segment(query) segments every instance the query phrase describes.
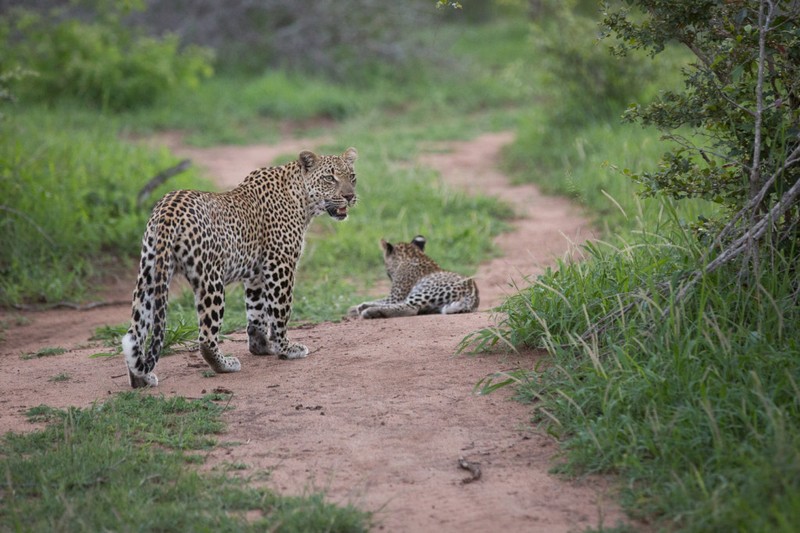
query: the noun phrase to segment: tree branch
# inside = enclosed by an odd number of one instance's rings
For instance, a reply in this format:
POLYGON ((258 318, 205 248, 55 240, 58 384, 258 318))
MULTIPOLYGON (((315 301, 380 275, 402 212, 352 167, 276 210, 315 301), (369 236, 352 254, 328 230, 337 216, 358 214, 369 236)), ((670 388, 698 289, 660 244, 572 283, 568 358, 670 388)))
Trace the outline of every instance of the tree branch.
POLYGON ((689 276, 689 281, 682 285, 675 297, 676 302, 683 299, 688 291, 704 276, 713 272, 751 248, 751 243, 760 239, 764 234, 796 201, 800 194, 800 179, 793 185, 770 210, 767 214, 750 227, 740 237, 735 240, 713 260, 705 265, 702 269, 697 270, 689 276))
MULTIPOLYGON (((760 161, 761 157, 762 129, 762 122, 764 110, 763 96, 764 74, 766 51, 766 34, 770 29, 774 8, 772 0, 762 0, 759 4, 759 47, 757 67, 756 100, 754 131, 754 141, 753 156, 750 177, 750 197, 754 197, 760 186, 761 176, 760 161), (764 13, 765 3, 768 7, 767 14, 764 13)), ((753 212, 759 208, 757 203, 753 212)))
POLYGON ((703 258, 704 259, 726 239, 736 226, 739 221, 747 214, 755 212, 756 206, 760 204, 774 184, 786 169, 800 161, 800 145, 799 143, 789 155, 782 166, 778 168, 764 184, 758 194, 749 200, 747 204, 739 211, 738 211, 719 233, 703 258))
POLYGON ((170 178, 183 172, 191 166, 191 160, 187 159, 183 159, 180 163, 161 172, 149 180, 147 184, 141 189, 137 196, 137 200, 136 204, 137 208, 141 208, 149 195, 160 185, 170 178))

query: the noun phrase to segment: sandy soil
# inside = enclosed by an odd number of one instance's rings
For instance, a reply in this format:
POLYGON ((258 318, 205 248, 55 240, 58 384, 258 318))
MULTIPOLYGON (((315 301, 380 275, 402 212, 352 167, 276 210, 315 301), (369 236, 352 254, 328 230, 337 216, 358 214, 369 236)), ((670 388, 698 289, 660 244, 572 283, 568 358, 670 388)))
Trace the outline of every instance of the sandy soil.
MULTIPOLYGON (((420 161, 440 170, 447 185, 498 196, 509 202, 519 215, 513 231, 497 239, 504 256, 481 266, 476 278, 481 292, 481 312, 466 315, 414 317, 388 320, 346 320, 292 330, 291 338, 309 345, 311 355, 295 362, 249 355, 245 334, 233 334, 222 349, 242 359, 242 373, 203 378, 204 362, 194 351, 163 358, 157 370, 162 385, 146 393, 198 397, 215 389, 233 392, 227 430, 220 440, 239 444, 213 450, 207 465, 234 463, 248 465, 242 476, 262 469, 270 471, 266 484, 284 493, 300 494, 323 489, 332 502, 352 504, 375 513, 375 530, 397 532, 572 531, 624 521, 609 481, 595 477, 569 482, 548 473, 557 459, 557 443, 529 422, 530 408, 512 400, 508 389, 488 396, 473 395, 473 384, 494 371, 533 366, 540 355, 529 353, 455 356, 455 348, 466 334, 495 323, 489 310, 524 282, 590 235, 587 223, 573 207, 561 199, 542 197, 533 186, 512 186, 496 168, 499 151, 512 137, 506 133, 491 133, 466 142, 438 146, 420 161), (469 483, 470 472, 459 467, 459 458, 480 466, 481 478, 469 483)), ((122 358, 89 358, 92 353, 107 350, 87 341, 95 326, 127 322, 132 279, 111 280, 102 297, 123 303, 85 311, 1 312, 0 317, 8 326, 0 351, 0 432, 30 430, 23 412, 36 404, 85 406, 129 388, 122 358), (22 355, 54 346, 69 348, 67 354, 23 359, 22 355), (67 381, 52 381, 61 373, 69 375, 67 381)), ((176 137, 160 139, 205 169, 224 187, 234 186, 252 169, 269 163, 277 155, 316 147, 314 140, 292 140, 273 146, 230 147, 198 150, 182 147, 176 137)))

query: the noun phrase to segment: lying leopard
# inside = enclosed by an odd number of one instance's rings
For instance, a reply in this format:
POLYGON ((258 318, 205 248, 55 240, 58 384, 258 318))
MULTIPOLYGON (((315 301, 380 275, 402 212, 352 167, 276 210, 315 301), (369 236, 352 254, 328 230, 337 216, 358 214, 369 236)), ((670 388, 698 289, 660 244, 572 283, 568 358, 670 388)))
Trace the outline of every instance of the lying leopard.
POLYGON ((238 280, 244 283, 249 351, 255 355, 277 355, 283 359, 303 358, 308 354, 308 347, 287 341, 286 330, 291 312, 295 270, 302 251, 306 231, 314 217, 326 213, 338 221, 348 217, 348 208, 356 203, 356 176, 353 168, 358 152, 350 147, 341 156, 319 155, 309 151, 301 152, 297 160, 281 166, 259 169, 251 172, 239 186, 229 192, 217 193, 182 190, 169 193, 156 204, 143 236, 139 273, 133 295, 131 326, 122 341, 131 387, 136 388, 159 384, 154 371, 164 340, 169 283, 176 269, 183 273, 193 289, 198 320, 200 353, 212 369, 218 373, 237 372, 242 366, 237 358, 224 356, 219 349, 219 335, 224 313, 224 291, 227 284, 238 280), (149 347, 144 343, 152 332, 149 347))
POLYGON ((437 264, 423 252, 427 240, 419 234, 409 243, 391 244, 382 239, 381 244, 387 273, 392 282, 390 296, 379 300, 364 302, 350 309, 348 314, 365 318, 387 318, 437 313, 445 314, 466 313, 475 311, 480 303, 478 289, 473 279, 465 277, 453 272, 443 271, 437 264))

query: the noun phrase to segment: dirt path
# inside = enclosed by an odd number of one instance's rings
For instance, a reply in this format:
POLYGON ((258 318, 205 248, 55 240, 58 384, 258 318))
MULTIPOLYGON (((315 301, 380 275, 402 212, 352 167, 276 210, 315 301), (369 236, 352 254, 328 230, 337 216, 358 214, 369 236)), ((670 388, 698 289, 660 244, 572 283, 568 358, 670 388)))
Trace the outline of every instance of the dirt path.
MULTIPOLYGON (((153 393, 197 397, 219 386, 233 392, 232 409, 227 416, 228 431, 220 440, 240 443, 214 450, 208 464, 232 463, 248 465, 242 476, 263 469, 271 471, 266 484, 284 493, 300 494, 323 489, 331 501, 352 504, 375 512, 376 529, 394 532, 567 531, 614 524, 623 518, 605 481, 595 478, 566 482, 549 474, 557 449, 553 440, 528 424, 530 408, 509 399, 510 390, 483 397, 472 395, 473 384, 493 371, 533 365, 533 354, 454 356, 455 347, 466 334, 493 323, 489 312, 484 311, 468 315, 415 317, 389 320, 351 320, 292 330, 291 337, 310 346, 310 357, 290 362, 249 355, 245 334, 235 334, 222 348, 243 361, 243 372, 211 378, 201 377, 205 365, 196 353, 186 352, 163 359, 159 366, 160 387, 153 393), (461 482, 470 474, 457 466, 459 457, 481 464, 482 478, 472 483, 461 482)), ((121 358, 89 359, 97 349, 84 346, 90 330, 100 324, 127 321, 127 304, 83 312, 56 311, 22 314, 27 323, 10 328, 0 349, 0 432, 30 428, 22 413, 37 404, 83 406, 128 388, 121 358), (22 360, 19 355, 48 346, 71 347, 66 354, 22 360), (70 375, 69 381, 51 382, 61 372, 70 375)), ((501 132, 450 145, 451 151, 423 156, 423 162, 439 169, 448 184, 499 196, 510 202, 520 215, 513 231, 497 240, 505 256, 482 266, 477 275, 483 310, 497 304, 524 275, 535 275, 588 233, 584 222, 564 200, 541 197, 533 186, 511 187, 495 167, 500 148, 512 138, 501 132)), ((231 147, 209 150, 175 149, 209 169, 223 186, 236 184, 250 169, 269 163, 275 155, 314 147, 313 143, 292 141, 271 147, 231 147)), ((108 290, 126 299, 133 280, 120 280, 108 290)))

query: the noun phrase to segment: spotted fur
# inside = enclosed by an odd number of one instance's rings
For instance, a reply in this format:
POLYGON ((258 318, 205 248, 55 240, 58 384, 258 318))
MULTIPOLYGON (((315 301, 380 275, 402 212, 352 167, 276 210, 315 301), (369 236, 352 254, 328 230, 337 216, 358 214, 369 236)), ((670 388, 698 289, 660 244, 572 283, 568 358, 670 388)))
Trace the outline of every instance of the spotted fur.
POLYGON ((185 275, 194 292, 199 328, 199 345, 202 356, 215 372, 238 372, 242 366, 237 358, 223 356, 219 349, 219 334, 223 318, 225 285, 241 280, 244 286, 250 352, 255 355, 277 355, 283 359, 303 358, 308 354, 308 347, 287 341, 286 328, 290 317, 296 265, 302 252, 306 230, 314 217, 326 212, 335 219, 343 221, 356 201, 356 178, 353 167, 358 154, 353 147, 340 156, 317 155, 308 151, 301 152, 298 159, 285 165, 254 170, 236 189, 223 193, 182 190, 169 193, 157 203, 144 232, 138 278, 133 295, 131 326, 122 341, 131 387, 157 386, 158 379, 153 372, 163 345, 169 283, 176 268, 185 275), (151 333, 149 347, 144 343, 151 333))
POLYGON ((382 239, 381 244, 387 273, 392 282, 390 296, 379 300, 364 302, 350 309, 350 314, 364 318, 387 318, 435 313, 448 314, 474 312, 479 304, 479 292, 474 280, 455 273, 442 270, 439 265, 424 253, 426 241, 423 236, 419 235, 409 243, 391 244, 382 239))

